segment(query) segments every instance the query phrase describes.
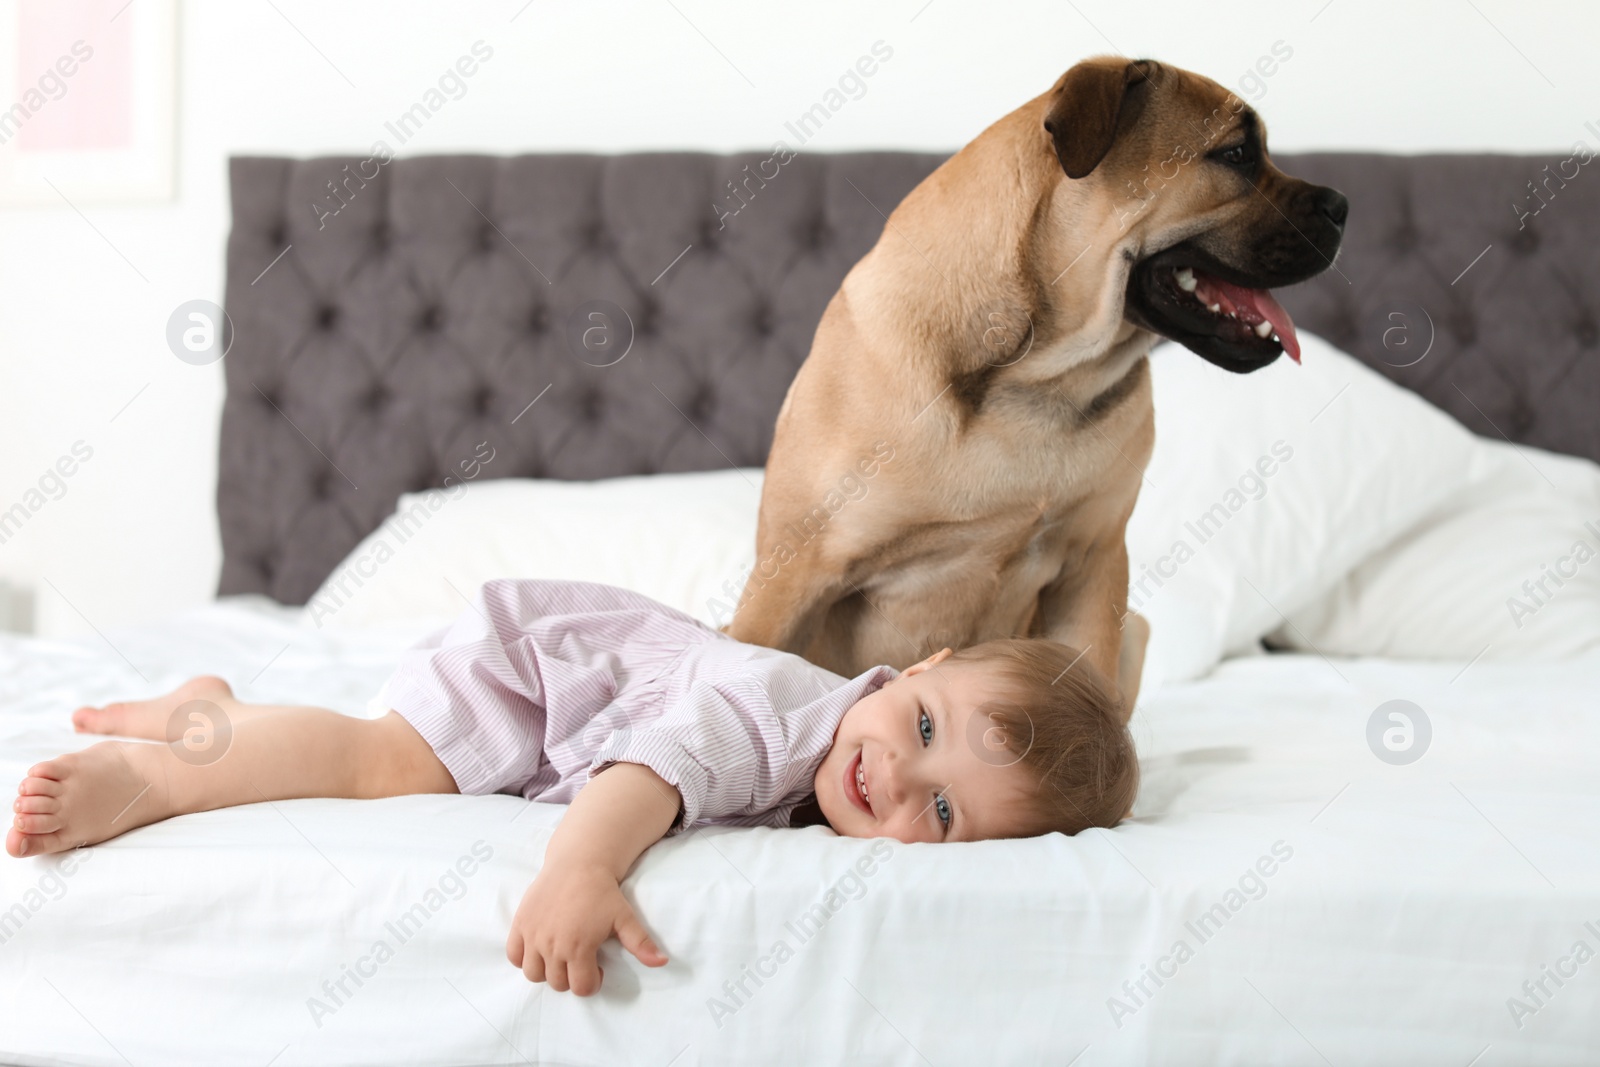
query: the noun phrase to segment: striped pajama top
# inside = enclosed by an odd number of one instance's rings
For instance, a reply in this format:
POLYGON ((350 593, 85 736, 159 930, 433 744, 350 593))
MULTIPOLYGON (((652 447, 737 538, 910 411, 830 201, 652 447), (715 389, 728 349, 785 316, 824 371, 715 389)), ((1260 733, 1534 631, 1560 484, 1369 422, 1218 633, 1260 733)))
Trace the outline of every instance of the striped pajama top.
POLYGON ((847 709, 899 673, 881 665, 849 680, 787 653, 736 641, 677 610, 630 591, 592 583, 552 580, 497 579, 484 583, 471 606, 452 623, 409 648, 373 703, 401 714, 431 746, 464 794, 513 793, 535 801, 568 804, 591 776, 615 761, 643 763, 680 791, 683 809, 669 834, 699 823, 787 826, 794 808, 813 792, 813 778, 847 709))

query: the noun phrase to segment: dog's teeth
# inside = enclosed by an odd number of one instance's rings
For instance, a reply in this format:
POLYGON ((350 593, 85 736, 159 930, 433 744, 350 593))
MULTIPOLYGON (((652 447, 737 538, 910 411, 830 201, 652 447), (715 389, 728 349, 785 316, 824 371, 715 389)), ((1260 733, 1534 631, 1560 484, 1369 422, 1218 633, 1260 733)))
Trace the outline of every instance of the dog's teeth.
POLYGON ((1213 313, 1220 312, 1220 303, 1212 303, 1208 306, 1208 310, 1213 313))
POLYGON ((1197 285, 1197 281, 1192 270, 1188 268, 1184 268, 1176 272, 1176 278, 1179 288, 1186 292, 1193 292, 1197 285))
POLYGON ((1263 321, 1256 326, 1254 331, 1259 338, 1266 339, 1272 332, 1272 325, 1270 321, 1263 321))

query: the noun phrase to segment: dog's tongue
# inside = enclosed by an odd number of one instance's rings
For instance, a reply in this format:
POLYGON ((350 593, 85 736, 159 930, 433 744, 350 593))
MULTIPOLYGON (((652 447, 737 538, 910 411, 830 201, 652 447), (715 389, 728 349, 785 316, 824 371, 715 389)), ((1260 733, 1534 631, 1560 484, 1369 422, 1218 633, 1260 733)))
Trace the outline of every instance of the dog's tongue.
POLYGON ((1292 320, 1288 313, 1268 290, 1247 288, 1231 284, 1213 277, 1207 279, 1210 284, 1225 294, 1234 307, 1253 310, 1259 321, 1265 320, 1271 323, 1285 352, 1298 364, 1300 360, 1300 348, 1292 320))

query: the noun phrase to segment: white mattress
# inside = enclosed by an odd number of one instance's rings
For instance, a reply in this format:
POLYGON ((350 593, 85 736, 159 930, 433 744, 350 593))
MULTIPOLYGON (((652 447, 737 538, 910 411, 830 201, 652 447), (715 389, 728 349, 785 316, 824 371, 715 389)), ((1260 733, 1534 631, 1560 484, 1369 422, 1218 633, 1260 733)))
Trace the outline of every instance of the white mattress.
MULTIPOLYGON (((502 796, 293 801, 192 815, 141 829, 87 851, 65 878, 58 858, 0 859, 0 1022, 0 1060, 25 1064, 713 1064, 802 1063, 945 1064, 1592 1064, 1600 1059, 1600 962, 1572 957, 1576 942, 1600 950, 1600 797, 1597 793, 1599 660, 1526 666, 1323 661, 1312 655, 1231 660, 1206 680, 1160 688, 1134 718, 1146 776, 1135 818, 1114 830, 1023 841, 921 846, 839 839, 824 830, 698 830, 647 853, 626 886, 672 963, 650 971, 607 945, 605 990, 586 1001, 530 984, 503 959, 506 926, 562 810, 502 796), (1394 697, 1417 702, 1433 722, 1432 747, 1418 763, 1390 767, 1368 751, 1364 729, 1374 707, 1394 697), (1136 998, 1124 991, 1151 967, 1172 975, 1136 998), (1276 846, 1271 875, 1228 894, 1276 846), (837 904, 812 931, 797 925, 818 904, 837 904), (1203 938, 1189 925, 1220 904, 1203 938), (851 878, 852 865, 870 856, 871 876, 851 878), (385 940, 393 958, 360 962, 385 940), (1556 986, 1544 967, 1577 972, 1556 986), (322 987, 345 979, 337 1001, 322 987)), ((71 733, 67 715, 77 704, 160 691, 199 671, 223 673, 246 699, 318 702, 357 715, 420 624, 384 634, 305 629, 289 610, 241 597, 155 626, 72 642, 0 639, 0 778, 7 790, 33 761, 91 741, 71 733)))

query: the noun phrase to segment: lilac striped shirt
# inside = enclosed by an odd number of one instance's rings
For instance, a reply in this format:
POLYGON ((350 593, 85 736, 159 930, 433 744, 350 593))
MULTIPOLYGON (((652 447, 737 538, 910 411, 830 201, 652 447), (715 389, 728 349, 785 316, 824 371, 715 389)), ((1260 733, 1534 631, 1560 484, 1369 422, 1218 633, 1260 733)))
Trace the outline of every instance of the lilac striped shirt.
POLYGON ((593 774, 615 761, 646 764, 680 791, 684 807, 672 833, 698 823, 787 826, 793 809, 812 792, 813 778, 847 709, 897 675, 893 667, 877 666, 849 680, 787 653, 739 642, 680 612, 631 591, 592 583, 545 580, 497 579, 484 583, 469 611, 407 650, 373 704, 399 712, 432 747, 464 794, 515 793, 536 801, 568 804, 593 774))

